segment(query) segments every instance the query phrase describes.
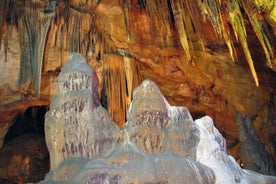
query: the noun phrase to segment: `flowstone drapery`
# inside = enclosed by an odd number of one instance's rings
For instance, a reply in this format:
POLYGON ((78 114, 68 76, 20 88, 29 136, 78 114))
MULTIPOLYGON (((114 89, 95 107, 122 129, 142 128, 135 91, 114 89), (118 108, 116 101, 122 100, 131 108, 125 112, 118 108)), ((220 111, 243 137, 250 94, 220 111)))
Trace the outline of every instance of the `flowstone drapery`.
POLYGON ((204 184, 223 183, 231 184, 236 183, 276 183, 276 176, 267 176, 240 168, 233 158, 227 154, 225 140, 215 127, 211 118, 207 116, 194 121, 186 107, 176 107, 169 104, 154 82, 146 80, 133 91, 133 100, 128 111, 126 127, 121 132, 104 109, 100 106, 97 94, 97 77, 81 55, 74 54, 62 70, 59 77, 59 89, 58 94, 53 100, 49 111, 46 116, 46 138, 51 158, 51 170, 42 183, 151 183, 172 183, 176 184, 187 183, 200 183, 204 184))

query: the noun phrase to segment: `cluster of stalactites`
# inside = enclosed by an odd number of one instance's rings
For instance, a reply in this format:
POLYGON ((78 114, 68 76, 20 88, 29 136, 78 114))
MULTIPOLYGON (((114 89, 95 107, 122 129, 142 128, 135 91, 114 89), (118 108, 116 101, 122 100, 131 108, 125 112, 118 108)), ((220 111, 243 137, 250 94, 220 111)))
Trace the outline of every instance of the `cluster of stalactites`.
MULTIPOLYGON (((266 60, 266 65, 270 68, 274 70, 273 65, 273 50, 268 36, 263 27, 260 19, 263 9, 270 11, 270 18, 275 21, 274 17, 276 10, 276 4, 271 1, 251 0, 253 1, 233 0, 222 1, 220 0, 198 0, 194 1, 190 0, 182 0, 178 1, 174 0, 160 1, 152 1, 154 0, 145 1, 141 0, 139 2, 141 10, 147 11, 153 22, 156 24, 165 20, 169 16, 170 23, 176 28, 180 42, 186 54, 188 60, 191 60, 192 57, 190 52, 192 45, 191 37, 189 27, 192 23, 194 33, 197 35, 201 43, 202 51, 205 52, 204 45, 204 28, 201 23, 208 20, 211 24, 217 36, 223 38, 229 50, 229 54, 234 62, 237 58, 234 43, 238 42, 240 44, 246 58, 252 75, 257 86, 259 86, 258 76, 255 70, 254 63, 248 43, 247 35, 247 31, 244 19, 245 16, 248 17, 249 22, 264 52, 266 60), (162 8, 165 3, 167 7, 167 13, 162 12, 162 8), (159 19, 155 17, 161 17, 159 19)), ((162 24, 159 23, 160 30, 162 30, 162 24)))
MULTIPOLYGON (((121 117, 117 111, 119 109, 125 112, 130 102, 132 89, 140 83, 139 72, 135 63, 136 57, 131 55, 132 48, 127 48, 129 43, 123 43, 124 48, 118 47, 118 40, 115 40, 101 22, 100 15, 109 16, 104 13, 113 6, 119 7, 123 12, 123 17, 119 17, 125 20, 125 30, 129 42, 135 42, 139 35, 135 35, 135 20, 139 20, 137 13, 145 14, 152 24, 149 33, 154 33, 159 39, 150 39, 153 43, 158 42, 160 47, 175 47, 182 46, 188 61, 191 60, 193 47, 194 36, 198 36, 203 53, 205 54, 204 28, 201 23, 206 20, 210 22, 217 36, 224 39, 230 54, 233 61, 237 59, 236 57, 234 43, 239 42, 244 52, 257 87, 259 85, 258 78, 255 69, 253 59, 248 44, 244 14, 245 13, 262 47, 265 54, 268 66, 273 69, 273 49, 267 36, 258 17, 262 6, 272 12, 271 16, 273 20, 273 13, 276 6, 275 3, 264 3, 269 1, 253 0, 249 1, 237 0, 228 0, 224 1, 218 0, 169 0, 165 1, 157 0, 141 0, 133 2, 119 0, 115 1, 96 1, 90 0, 86 6, 92 3, 91 7, 85 9, 83 4, 79 8, 77 1, 56 1, 46 0, 39 4, 42 1, 20 0, 4 0, 0 2, 0 11, 2 15, 0 19, 0 47, 4 43, 5 54, 8 50, 8 45, 9 37, 2 37, 4 26, 15 25, 25 20, 25 28, 21 31, 29 32, 28 28, 32 28, 35 32, 37 27, 43 25, 32 25, 35 21, 36 17, 32 13, 26 14, 32 10, 37 10, 46 15, 55 14, 51 18, 50 25, 46 27, 41 38, 34 44, 25 42, 31 48, 38 48, 37 45, 41 46, 41 54, 36 54, 34 49, 33 53, 35 60, 43 63, 35 64, 35 61, 30 65, 36 65, 35 70, 30 76, 40 76, 41 72, 45 72, 53 70, 44 55, 50 53, 50 48, 53 41, 55 48, 59 51, 56 57, 61 59, 60 67, 54 64, 57 68, 61 68, 67 59, 63 55, 70 52, 79 52, 85 55, 91 61, 97 62, 99 66, 103 66, 102 79, 102 84, 103 88, 102 97, 106 95, 107 107, 113 118, 123 126, 125 120, 125 116, 121 117), (134 11, 138 6, 139 12, 134 11), (26 16, 22 16, 25 12, 26 16)), ((36 81, 36 90, 39 94, 39 85, 40 81, 36 81)), ((29 33, 20 33, 22 38, 29 33)))
MULTIPOLYGON (((261 13, 260 5, 262 1, 256 1, 230 0, 226 1, 216 0, 206 0, 197 2, 204 18, 207 17, 210 21, 215 31, 219 36, 223 37, 227 46, 229 50, 230 55, 233 61, 237 60, 236 59, 234 43, 236 41, 240 44, 247 60, 250 70, 255 82, 256 86, 259 86, 259 82, 257 74, 255 70, 254 64, 248 44, 247 36, 247 32, 245 24, 243 11, 248 18, 249 22, 252 27, 255 34, 262 48, 266 58, 266 63, 268 67, 275 70, 272 63, 273 55, 273 50, 269 39, 262 26, 262 24, 258 17, 262 16, 261 13), (232 39, 230 35, 232 30, 234 34, 236 39, 237 40, 232 39)), ((270 3, 270 7, 273 5, 275 8, 275 3, 270 3)))
POLYGON ((13 31, 17 31, 19 34, 20 56, 20 63, 18 81, 18 86, 21 92, 25 93, 29 92, 33 94, 39 95, 40 91, 40 83, 44 49, 45 45, 46 37, 49 27, 55 15, 55 5, 52 1, 48 0, 44 1, 35 1, 27 0, 23 1, 17 0, 5 0, 0 2, 0 9, 2 14, 0 24, 1 27, 0 32, 0 47, 3 41, 5 57, 5 61, 7 62, 7 54, 9 50, 9 40, 13 40, 12 36, 13 31), (5 31, 9 33, 3 34, 5 31))

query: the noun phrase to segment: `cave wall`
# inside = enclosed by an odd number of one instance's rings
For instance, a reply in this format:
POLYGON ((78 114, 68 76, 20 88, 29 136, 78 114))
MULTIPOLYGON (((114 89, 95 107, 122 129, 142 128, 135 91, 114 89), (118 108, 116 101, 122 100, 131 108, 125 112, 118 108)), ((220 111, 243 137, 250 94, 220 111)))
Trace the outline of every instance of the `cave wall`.
POLYGON ((63 1, 35 1, 5 0, 0 2, 1 11, 3 15, 0 20, 1 27, 0 32, 0 67, 2 71, 0 77, 1 117, 1 130, 5 130, 1 135, 2 139, 14 120, 14 116, 6 116, 7 112, 19 112, 30 106, 48 104, 57 91, 57 76, 72 52, 79 52, 85 55, 88 62, 95 70, 99 79, 99 88, 98 92, 102 103, 111 115, 116 123, 123 129, 126 118, 126 113, 132 97, 132 90, 141 83, 142 79, 150 79, 157 83, 161 91, 172 105, 186 106, 194 117, 198 118, 204 115, 212 116, 216 125, 226 139, 229 151, 238 159, 239 142, 235 117, 237 112, 250 115, 257 132, 275 161, 276 158, 274 143, 276 135, 275 126, 275 90, 276 86, 275 59, 272 54, 275 50, 275 5, 266 1, 245 1, 232 0, 222 2, 217 0, 195 1, 190 0, 176 1, 171 0, 165 1, 152 0, 144 1, 115 1, 103 0, 98 2, 94 0, 84 1, 73 0, 63 1))

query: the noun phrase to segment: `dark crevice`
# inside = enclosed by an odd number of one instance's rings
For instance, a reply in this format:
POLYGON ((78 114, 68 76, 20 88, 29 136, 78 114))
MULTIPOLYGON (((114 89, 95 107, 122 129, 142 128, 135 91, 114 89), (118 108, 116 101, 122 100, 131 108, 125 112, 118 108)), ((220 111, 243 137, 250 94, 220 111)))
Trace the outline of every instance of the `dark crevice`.
POLYGON ((102 106, 106 109, 108 109, 107 97, 106 92, 106 85, 104 80, 103 82, 103 86, 101 94, 101 98, 100 101, 102 106))
POLYGON ((44 130, 45 115, 48 108, 47 106, 33 106, 35 107, 31 107, 27 108, 25 112, 23 113, 18 114, 17 118, 13 124, 9 129, 4 138, 4 144, 8 143, 11 140, 24 134, 30 133, 39 135, 43 136, 45 135, 44 130))
POLYGON ((175 22, 175 20, 172 7, 171 2, 171 0, 167 0, 169 14, 169 18, 171 23, 172 23, 173 26, 175 22))
POLYGON ((192 112, 191 115, 195 121, 195 119, 199 119, 207 115, 205 114, 207 113, 200 111, 195 111, 197 112, 192 112))
POLYGON ((141 11, 144 10, 145 10, 145 5, 144 0, 138 0, 140 7, 141 11))

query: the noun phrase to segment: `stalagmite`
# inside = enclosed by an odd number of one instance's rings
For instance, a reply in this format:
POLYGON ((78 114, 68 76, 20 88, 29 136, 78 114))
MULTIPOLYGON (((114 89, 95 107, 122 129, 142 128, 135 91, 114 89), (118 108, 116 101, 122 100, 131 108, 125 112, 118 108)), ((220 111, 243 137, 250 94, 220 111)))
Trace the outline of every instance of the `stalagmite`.
POLYGON ((97 109, 102 106, 97 103, 96 79, 91 68, 85 63, 85 59, 79 55, 75 55, 62 70, 59 79, 60 88, 59 95, 51 104, 51 110, 47 113, 46 138, 48 147, 50 151, 52 167, 42 184, 51 183, 145 183, 208 184, 259 183, 276 183, 276 177, 263 175, 247 170, 243 170, 227 152, 225 140, 215 127, 210 117, 206 116, 194 122, 187 108, 171 106, 164 97, 155 83, 147 79, 133 91, 133 100, 128 111, 127 122, 122 137, 112 120, 102 121, 98 125, 98 119, 105 120, 97 109), (93 154, 95 143, 110 148, 102 150, 100 159, 97 151, 93 154), (78 142, 82 143, 80 148, 75 146, 78 142), (92 154, 85 156, 88 152, 92 150, 92 154), (88 129, 89 134, 81 131, 88 129), (83 100, 87 103, 82 104, 83 100))
POLYGON ((51 159, 51 168, 53 169, 64 160, 69 158, 78 157, 93 158, 102 157, 110 153, 120 141, 121 137, 121 133, 119 129, 113 121, 105 109, 99 104, 98 93, 98 79, 95 72, 87 63, 85 58, 81 54, 73 53, 69 61, 66 63, 61 72, 58 79, 58 89, 57 94, 52 101, 50 108, 46 115, 45 130, 46 141, 49 151, 51 159))
POLYGON ((272 175, 276 175, 276 171, 272 160, 261 141, 256 134, 253 126, 249 116, 247 114, 244 119, 241 114, 242 113, 237 113, 237 117, 236 119, 238 127, 240 141, 241 141, 240 155, 242 164, 245 169, 249 169, 263 174, 272 175))
MULTIPOLYGON (((166 162, 172 158, 189 166, 204 169, 203 164, 208 164, 207 173, 211 183, 216 178, 218 182, 225 178, 231 182, 243 180, 246 172, 240 169, 226 153, 225 144, 217 149, 217 144, 212 138, 213 132, 207 132, 205 137, 201 137, 200 128, 190 116, 186 108, 169 105, 158 89, 156 83, 172 105, 186 105, 194 117, 200 117, 206 114, 213 117, 215 124, 227 139, 228 150, 235 158, 239 158, 239 141, 234 117, 237 110, 256 118, 257 130, 269 152, 275 159, 276 141, 273 112, 268 112, 269 95, 275 90, 275 76, 272 70, 275 63, 275 38, 276 25, 273 18, 276 12, 275 3, 270 0, 191 0, 141 0, 137 1, 113 0, 0 0, 0 69, 0 104, 4 110, 0 113, 4 120, 0 121, 1 137, 4 137, 13 119, 5 120, 6 113, 16 112, 12 109, 22 109, 33 104, 49 103, 52 97, 57 95, 47 115, 47 137, 52 159, 53 172, 67 166, 66 160, 72 161, 70 167, 75 168, 73 159, 83 155, 87 163, 94 159, 90 166, 79 162, 79 168, 87 167, 95 170, 96 174, 86 179, 86 174, 77 176, 68 171, 76 182, 80 177, 87 181, 101 180, 128 181, 118 179, 126 176, 122 174, 108 175, 109 168, 121 168, 122 173, 131 168, 131 162, 151 163, 144 167, 149 169, 161 166, 162 174, 168 171, 159 162, 155 164, 154 159, 166 162), (75 90, 81 85, 82 75, 76 71, 64 76, 60 69, 68 69, 66 63, 72 51, 82 53, 87 60, 88 65, 92 66, 99 78, 99 88, 92 92, 81 90, 81 96, 75 90), (66 84, 56 93, 59 72, 66 80, 66 84), (108 129, 100 139, 94 131, 108 129), (110 125, 118 135, 112 143, 109 136, 113 135, 110 125), (94 129, 89 127, 100 121, 106 122, 94 129), (143 79, 152 79, 146 81, 133 93, 134 89, 141 83, 143 79), (100 100, 89 101, 97 96, 94 91, 101 95, 100 100), (102 167, 107 173, 98 173, 97 166, 102 167), (214 149, 204 147, 204 143, 214 145, 214 149), (220 152, 217 156, 211 155, 216 151, 220 152), (99 106, 100 101, 106 110, 99 106), (100 145, 106 141, 106 147, 100 145), (103 115, 97 118, 98 112, 103 115)), ((158 178, 157 182, 166 182, 168 178, 158 178)), ((150 179, 144 180, 137 178, 140 182, 154 182, 150 179)), ((206 118, 201 121, 206 121, 213 126, 210 119, 206 118)), ((202 133, 207 128, 201 127, 202 133)), ((188 173, 197 177, 201 175, 188 173)), ((133 173, 137 172, 133 166, 133 173)), ((149 172, 151 176, 157 174, 149 172)), ((221 136, 215 135, 216 139, 221 136)))

